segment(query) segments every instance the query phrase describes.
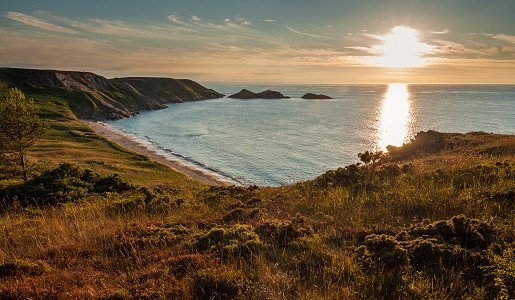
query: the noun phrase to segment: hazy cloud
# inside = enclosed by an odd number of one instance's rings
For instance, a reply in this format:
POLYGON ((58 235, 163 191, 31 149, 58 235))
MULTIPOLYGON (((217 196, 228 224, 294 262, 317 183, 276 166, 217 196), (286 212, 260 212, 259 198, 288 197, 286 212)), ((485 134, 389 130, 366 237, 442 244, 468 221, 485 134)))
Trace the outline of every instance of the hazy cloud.
POLYGON ((450 33, 450 30, 449 29, 445 29, 441 31, 432 31, 429 33, 434 34, 446 34, 450 33))
POLYGON ((492 37, 499 40, 505 41, 510 43, 515 44, 515 36, 513 35, 499 34, 495 34, 497 35, 493 35, 492 37))
POLYGON ((168 19, 174 23, 185 26, 189 25, 187 24, 186 23, 182 21, 180 17, 175 15, 170 15, 169 14, 168 19))
POLYGON ((285 27, 292 32, 297 34, 311 37, 316 38, 329 38, 331 37, 320 35, 314 34, 302 32, 292 28, 293 27, 287 26, 285 27))
POLYGON ((50 31, 65 33, 69 33, 73 32, 72 30, 53 24, 43 21, 34 17, 30 15, 24 14, 22 13, 9 11, 5 16, 10 19, 33 27, 50 31))

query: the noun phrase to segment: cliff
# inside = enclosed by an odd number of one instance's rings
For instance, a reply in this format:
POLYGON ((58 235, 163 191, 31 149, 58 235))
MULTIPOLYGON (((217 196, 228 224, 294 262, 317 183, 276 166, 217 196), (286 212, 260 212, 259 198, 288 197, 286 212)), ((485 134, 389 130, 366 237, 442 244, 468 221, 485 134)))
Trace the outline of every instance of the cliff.
POLYGON ((67 100, 69 106, 78 118, 96 120, 117 119, 131 116, 140 111, 165 108, 167 104, 218 98, 224 96, 191 80, 183 79, 140 77, 135 77, 108 79, 93 73, 87 72, 6 68, 0 68, 0 86, 16 87, 28 94, 38 94, 56 96, 67 100))
POLYGON ((268 90, 258 93, 253 92, 246 89, 242 89, 241 91, 235 94, 229 96, 229 98, 242 99, 258 99, 256 98, 263 99, 286 99, 290 97, 286 96, 285 96, 279 92, 270 90, 268 90))

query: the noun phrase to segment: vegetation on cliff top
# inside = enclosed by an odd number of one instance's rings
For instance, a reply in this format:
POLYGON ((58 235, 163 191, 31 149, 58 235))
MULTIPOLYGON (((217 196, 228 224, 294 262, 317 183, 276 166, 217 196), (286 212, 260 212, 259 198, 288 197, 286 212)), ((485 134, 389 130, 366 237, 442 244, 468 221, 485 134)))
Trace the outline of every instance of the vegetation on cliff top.
POLYGON ((41 108, 41 115, 49 119, 50 129, 28 154, 36 164, 32 169, 33 177, 26 184, 15 178, 17 169, 2 162, 0 229, 0 299, 64 299, 71 298, 126 299, 441 299, 447 298, 508 299, 515 297, 515 136, 479 133, 457 134, 421 132, 406 146, 389 149, 389 155, 361 154, 368 164, 356 164, 329 171, 313 180, 282 187, 207 187, 96 136, 87 126, 76 119, 62 99, 52 96, 34 97, 41 108))
POLYGON ((178 103, 186 101, 195 101, 222 97, 223 95, 205 87, 191 80, 184 79, 137 77, 107 79, 101 76, 87 72, 6 68, 0 68, 0 86, 20 88, 24 93, 50 97, 56 97, 64 100, 77 117, 84 119, 97 120, 128 118, 139 111, 164 108, 168 103, 178 103))

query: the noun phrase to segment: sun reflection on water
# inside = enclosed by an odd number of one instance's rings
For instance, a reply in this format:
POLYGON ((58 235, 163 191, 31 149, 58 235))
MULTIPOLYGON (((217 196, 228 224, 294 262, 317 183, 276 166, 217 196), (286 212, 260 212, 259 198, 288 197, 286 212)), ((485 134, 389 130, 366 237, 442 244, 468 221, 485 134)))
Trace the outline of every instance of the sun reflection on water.
POLYGON ((378 122, 377 143, 377 147, 381 150, 386 150, 386 146, 390 145, 399 146, 403 144, 408 138, 411 120, 410 95, 408 91, 407 84, 390 84, 387 91, 384 96, 378 122))

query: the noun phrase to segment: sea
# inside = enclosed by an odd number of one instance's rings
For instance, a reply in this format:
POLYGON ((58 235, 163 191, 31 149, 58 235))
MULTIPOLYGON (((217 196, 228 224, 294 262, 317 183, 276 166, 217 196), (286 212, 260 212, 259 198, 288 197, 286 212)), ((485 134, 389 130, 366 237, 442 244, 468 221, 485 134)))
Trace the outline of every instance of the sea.
POLYGON ((111 127, 172 160, 176 160, 226 181, 239 185, 281 186, 314 178, 329 170, 359 162, 358 153, 368 150, 384 151, 387 145, 399 146, 409 141, 417 132, 430 130, 465 133, 475 131, 508 134, 515 134, 515 85, 414 85, 401 83, 381 85, 281 85, 215 84, 203 84, 225 95, 231 95, 245 88, 255 92, 271 89, 287 95, 290 99, 260 99, 244 100, 225 98, 202 101, 171 104, 166 109, 142 112, 130 118, 107 122, 111 127), (307 92, 327 95, 333 98, 329 100, 310 100, 299 98, 307 92))

